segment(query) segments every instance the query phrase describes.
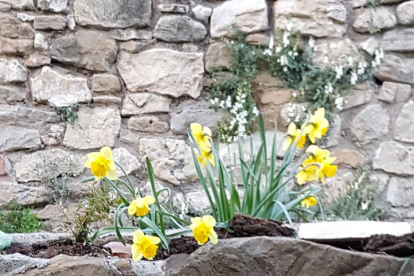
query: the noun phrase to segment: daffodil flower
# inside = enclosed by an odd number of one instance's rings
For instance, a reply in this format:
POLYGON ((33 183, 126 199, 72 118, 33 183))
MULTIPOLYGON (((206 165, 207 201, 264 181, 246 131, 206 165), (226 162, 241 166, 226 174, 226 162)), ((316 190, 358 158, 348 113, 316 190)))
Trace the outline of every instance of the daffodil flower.
POLYGON ((316 178, 317 180, 321 180, 322 183, 325 184, 325 176, 330 178, 334 176, 336 174, 337 170, 337 166, 332 164, 336 159, 336 157, 330 157, 328 156, 325 160, 320 163, 320 166, 316 172, 316 178))
POLYGON ((322 149, 314 145, 310 145, 306 151, 309 156, 309 158, 305 160, 302 165, 303 166, 309 165, 313 163, 317 163, 314 179, 309 181, 316 181, 320 180, 325 185, 325 177, 332 177, 336 174, 337 166, 331 164, 336 160, 336 157, 330 157, 330 153, 328 150, 322 149))
POLYGON ((312 143, 316 143, 316 139, 320 139, 321 138, 325 135, 327 131, 329 126, 329 122, 328 121, 325 117, 325 108, 321 108, 317 110, 314 113, 304 127, 304 132, 308 135, 309 139, 312 143))
POLYGON ((212 138, 212 133, 210 128, 206 127, 202 127, 199 123, 192 123, 190 126, 191 132, 197 144, 200 148, 204 147, 208 147, 211 146, 210 141, 211 136, 212 138))
POLYGON ((294 123, 290 123, 290 124, 288 128, 288 139, 284 142, 283 149, 283 150, 287 150, 291 145, 297 143, 297 148, 303 148, 306 142, 306 136, 302 130, 301 129, 297 129, 296 125, 294 123))
POLYGON ((128 208, 128 214, 132 216, 133 215, 141 217, 144 216, 150 212, 150 205, 155 203, 155 198, 151 196, 146 196, 143 198, 137 198, 133 201, 130 204, 128 208))
POLYGON ((200 153, 197 155, 199 163, 204 167, 208 166, 207 165, 207 162, 211 162, 210 163, 214 168, 215 164, 214 155, 212 151, 211 147, 204 147, 200 149, 201 153, 200 155, 200 153))
POLYGON ((316 165, 307 165, 304 163, 301 168, 301 169, 298 174, 297 172, 296 179, 298 184, 301 185, 302 185, 308 182, 315 181, 316 179, 316 171, 318 170, 318 166, 316 165))
POLYGON ((318 202, 317 198, 313 196, 310 196, 306 198, 301 201, 301 206, 305 208, 308 208, 313 206, 317 204, 318 202))
POLYGON ((218 236, 216 232, 214 230, 215 224, 216 226, 216 221, 212 216, 208 215, 207 215, 202 218, 198 217, 196 217, 191 219, 192 224, 188 227, 193 231, 193 235, 195 239, 198 243, 199 245, 203 245, 204 244, 209 240, 214 244, 218 244, 218 236))
POLYGON ((87 155, 88 159, 84 164, 86 168, 90 168, 93 175, 95 176, 95 181, 106 177, 111 180, 117 180, 116 170, 116 166, 113 157, 111 149, 108 147, 104 147, 98 152, 92 152, 87 155))
POLYGON ((142 259, 143 257, 148 260, 151 260, 156 256, 158 248, 158 245, 161 241, 158 237, 146 235, 143 233, 141 229, 139 229, 135 231, 133 238, 133 244, 131 248, 132 258, 134 262, 136 262, 142 259))

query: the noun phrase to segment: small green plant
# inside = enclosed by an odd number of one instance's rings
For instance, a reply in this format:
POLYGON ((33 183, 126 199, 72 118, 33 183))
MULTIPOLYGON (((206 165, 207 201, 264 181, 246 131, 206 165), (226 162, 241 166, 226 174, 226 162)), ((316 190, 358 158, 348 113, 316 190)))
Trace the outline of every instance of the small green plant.
POLYGON ((63 175, 44 180, 42 183, 51 193, 54 202, 58 204, 61 203, 65 203, 67 202, 68 194, 69 194, 67 185, 66 183, 69 178, 67 175, 63 174, 63 175))
POLYGON ((370 8, 374 8, 374 9, 378 7, 380 4, 379 0, 367 0, 366 5, 366 6, 370 8))
POLYGON ((17 200, 12 200, 9 204, 10 210, 0 210, 0 231, 7 233, 28 233, 37 232, 42 229, 42 224, 37 215, 32 213, 33 208, 27 208, 20 205, 15 201, 17 200))
POLYGON ((74 123, 78 117, 77 112, 79 108, 79 105, 75 104, 67 107, 54 107, 56 112, 60 115, 62 120, 71 124, 75 124, 74 123))
POLYGON ((374 182, 373 184, 370 177, 371 170, 367 167, 363 168, 359 168, 355 171, 353 180, 348 183, 346 193, 325 208, 325 218, 329 220, 378 220, 387 211, 378 207, 379 199, 379 194, 374 182))

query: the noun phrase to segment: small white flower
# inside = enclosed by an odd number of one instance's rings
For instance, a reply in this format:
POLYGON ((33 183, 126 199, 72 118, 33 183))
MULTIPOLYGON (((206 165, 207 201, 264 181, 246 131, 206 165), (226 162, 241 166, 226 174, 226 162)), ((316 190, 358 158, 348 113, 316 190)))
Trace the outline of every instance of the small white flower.
POLYGON ((272 53, 271 49, 268 49, 264 50, 263 54, 269 56, 273 55, 272 54, 272 53))
POLYGON ((293 92, 292 95, 293 98, 296 98, 297 97, 297 93, 295 92, 293 92))
POLYGON ((351 77, 350 81, 352 85, 355 85, 358 79, 358 75, 354 72, 351 73, 351 77))
POLYGON ((289 56, 293 56, 293 52, 291 51, 289 51, 288 54, 289 56))
POLYGON ((290 43, 289 36, 291 35, 287 32, 286 31, 283 35, 282 42, 284 47, 287 47, 290 43))
POLYGON ((255 117, 259 116, 259 111, 256 106, 253 108, 252 114, 253 113, 255 117))
POLYGON ((286 30, 289 32, 291 32, 293 27, 293 23, 290 21, 289 21, 286 26, 286 30))
POLYGON ((275 48, 274 47, 274 40, 273 33, 270 37, 268 48, 271 49, 275 48))
POLYGON ((325 56, 323 60, 323 63, 328 64, 329 63, 329 59, 328 56, 325 56))
POLYGON ((369 202, 364 202, 366 203, 361 203, 361 209, 364 210, 368 209, 369 202))
POLYGON ((286 72, 288 71, 287 67, 283 67, 283 71, 286 72))
POLYGON ((335 70, 336 72, 336 79, 340 79, 343 75, 343 67, 341 66, 336 66, 335 70))
POLYGON ((277 53, 278 53, 283 49, 279 46, 277 46, 275 50, 276 52, 277 53))
POLYGON ((352 66, 353 64, 353 59, 350 55, 350 57, 348 57, 348 66, 352 66))
POLYGON ((311 36, 308 43, 310 48, 313 49, 314 49, 315 45, 315 41, 313 37, 311 36))
POLYGON ((343 109, 344 101, 343 97, 339 97, 335 99, 335 104, 338 110, 342 110, 343 109))

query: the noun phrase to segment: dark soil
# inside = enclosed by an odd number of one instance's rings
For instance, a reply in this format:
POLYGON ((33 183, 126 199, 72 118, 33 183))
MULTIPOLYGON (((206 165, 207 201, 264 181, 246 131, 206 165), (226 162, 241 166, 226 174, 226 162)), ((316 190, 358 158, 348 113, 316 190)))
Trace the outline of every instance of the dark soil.
POLYGON ((409 257, 414 255, 414 232, 400 237, 389 235, 375 235, 369 238, 365 246, 363 251, 376 254, 384 254, 391 255, 399 257, 409 257))

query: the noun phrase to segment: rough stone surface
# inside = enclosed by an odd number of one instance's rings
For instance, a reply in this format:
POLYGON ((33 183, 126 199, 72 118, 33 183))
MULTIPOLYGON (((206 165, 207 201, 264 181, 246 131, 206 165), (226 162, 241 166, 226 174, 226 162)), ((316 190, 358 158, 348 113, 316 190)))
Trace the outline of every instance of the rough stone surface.
POLYGON ((93 76, 92 85, 92 90, 95 92, 117 92, 121 91, 121 85, 118 77, 114 75, 106 74, 97 74, 93 76))
POLYGON ((88 107, 81 107, 78 112, 78 118, 73 125, 68 125, 63 142, 64 146, 80 149, 89 149, 100 148, 105 146, 114 147, 121 127, 121 119, 119 110, 110 108, 96 107, 92 108, 88 107))
POLYGON ((35 77, 31 78, 31 83, 33 98, 40 103, 64 103, 61 105, 66 106, 78 103, 85 103, 91 101, 92 97, 92 94, 88 87, 86 78, 68 75, 64 75, 46 66, 42 68, 41 74, 35 77))
POLYGON ((360 54, 357 48, 354 44, 350 39, 343 39, 339 40, 322 40, 316 43, 316 50, 313 56, 313 60, 314 64, 321 67, 325 67, 326 65, 324 61, 325 57, 328 56, 329 62, 332 64, 343 66, 347 66, 350 57, 355 61, 359 60, 360 54))
POLYGON ((42 181, 64 174, 74 176, 80 175, 84 170, 84 161, 86 161, 86 156, 81 155, 58 149, 46 149, 48 150, 38 151, 21 157, 21 159, 16 162, 15 166, 16 174, 16 178, 19 182, 42 181))
POLYGON ((46 16, 37 16, 34 20, 34 28, 37 30, 62 30, 66 27, 67 21, 65 17, 57 15, 50 15, 46 16))
POLYGON ((406 25, 413 25, 414 23, 414 1, 409 1, 399 4, 396 10, 398 19, 401 24, 406 25))
POLYGON ((268 104, 279 105, 290 102, 292 99, 292 90, 280 88, 272 91, 267 91, 260 96, 260 103, 263 104, 268 104))
POLYGON ((396 30, 391 30, 385 33, 383 37, 383 40, 382 47, 385 51, 400 52, 410 52, 414 51, 414 30, 412 29, 394 29, 396 30))
POLYGON ((9 12, 11 9, 11 5, 4 3, 0 3, 0 12, 9 12))
POLYGON ((343 109, 346 110, 352 108, 357 107, 370 102, 372 99, 375 93, 375 89, 373 84, 371 83, 361 83, 363 84, 358 84, 355 88, 355 90, 350 93, 346 102, 343 109))
POLYGON ((16 125, 28 127, 39 126, 43 125, 47 123, 55 123, 60 121, 59 116, 54 112, 44 111, 31 108, 28 108, 20 106, 12 106, 0 105, 0 123, 8 123, 11 125, 16 125))
POLYGON ((292 32, 299 32, 305 35, 311 35, 317 37, 342 37, 346 30, 346 9, 344 5, 338 1, 320 0, 310 0, 305 2, 300 0, 279 0, 274 3, 275 19, 275 26, 276 30, 285 30, 288 24, 292 24, 292 32))
POLYGON ((43 55, 38 53, 33 53, 35 54, 30 55, 29 59, 26 62, 26 66, 31 67, 40 67, 46 65, 50 65, 51 61, 51 58, 48 56, 43 55))
POLYGON ((118 97, 107 95, 102 95, 104 96, 99 96, 93 97, 93 102, 97 104, 111 105, 115 104, 116 105, 120 105, 122 101, 122 99, 118 97))
POLYGON ((35 18, 35 16, 29 15, 25 13, 17 13, 16 17, 17 15, 17 19, 18 17, 21 21, 26 22, 30 22, 34 20, 35 18))
POLYGON ((133 40, 131 39, 144 40, 148 40, 152 38, 152 32, 147 30, 138 30, 133 28, 130 28, 126 29, 115 29, 110 31, 109 36, 110 37, 116 40, 124 41, 133 40))
POLYGON ((147 116, 137 117, 131 117, 128 122, 128 128, 133 130, 150 133, 165 133, 169 131, 169 123, 157 116, 151 115, 145 115, 147 116))
POLYGON ((158 113, 169 112, 170 108, 170 99, 166 98, 167 97, 159 96, 154 94, 146 93, 135 93, 133 94, 127 94, 123 104, 121 112, 122 116, 126 116, 137 115, 152 113, 158 113))
POLYGON ((160 40, 168 42, 196 42, 204 40, 207 35, 207 30, 205 26, 201 23, 190 18, 191 17, 185 16, 170 15, 168 16, 164 16, 159 19, 155 27, 154 33, 154 37, 160 40))
POLYGON ((392 141, 387 142, 383 142, 380 146, 376 152, 373 164, 373 169, 380 169, 385 171, 389 173, 393 173, 399 175, 414 175, 414 148, 406 147, 392 141))
POLYGON ((191 123, 196 122, 200 123, 204 126, 208 126, 214 134, 218 133, 218 122, 223 120, 229 116, 227 112, 223 110, 215 111, 209 108, 207 103, 203 101, 188 101, 182 103, 172 112, 171 117, 171 129, 173 133, 177 134, 186 135, 191 123))
POLYGON ((35 268, 42 269, 50 264, 50 260, 44 259, 35 258, 31 258, 27 256, 18 253, 10 255, 0 255, 0 274, 6 276, 12 276, 18 274, 23 273, 28 270, 35 268))
POLYGON ((203 190, 199 191, 193 192, 188 192, 185 197, 186 202, 193 211, 201 213, 203 213, 209 210, 210 208, 210 204, 205 192, 203 190))
POLYGON ((184 14, 189 12, 190 8, 188 5, 180 4, 161 4, 157 6, 161 13, 175 13, 184 14))
POLYGON ((194 17, 199 20, 205 22, 209 19, 212 14, 212 8, 200 5, 196 5, 192 10, 194 17))
POLYGON ((353 27, 356 32, 365 33, 374 32, 393 28, 397 23, 397 19, 390 8, 380 6, 374 9, 367 8, 362 10, 361 14, 357 16, 353 24, 353 27))
POLYGON ((332 157, 336 157, 337 158, 335 162, 335 164, 340 165, 348 165, 352 167, 352 168, 356 168, 364 164, 365 159, 363 155, 357 151, 353 150, 345 149, 340 149, 333 152, 332 153, 332 157))
POLYGON ((268 46, 271 38, 267 35, 261 34, 250 34, 246 36, 246 43, 254 45, 257 45, 268 46))
POLYGON ((49 191, 43 186, 38 187, 29 185, 18 184, 9 182, 0 182, 0 188, 4 192, 0 194, 0 208, 7 208, 9 204, 10 200, 15 199, 18 204, 25 206, 43 205, 52 202, 52 197, 49 191))
MULTIPOLYGON (((141 167, 141 164, 139 163, 137 158, 133 155, 126 149, 121 147, 122 148, 117 148, 113 150, 113 157, 116 163, 117 162, 124 169, 127 174, 131 174, 133 172, 137 170, 141 167)), ((124 175, 122 171, 122 170, 117 167, 117 168, 116 172, 119 177, 124 175)))
MULTIPOLYGON (((190 255, 186 261, 176 264, 173 258, 166 263, 166 274, 172 276, 188 276, 192 275, 207 276, 217 275, 224 276, 247 276, 278 275, 282 276, 293 275, 297 276, 314 275, 351 275, 360 276, 385 274, 392 275, 397 274, 401 266, 401 259, 392 257, 362 253, 340 249, 333 247, 290 238, 274 237, 255 237, 251 238, 243 238, 222 240, 215 246, 209 243, 190 255), (174 271, 169 271, 169 267, 173 267, 174 271), (260 266, 256 261, 260 259, 260 266), (305 258, 307 262, 301 262, 305 258), (327 267, 326 263, 332 264, 327 267)), ((414 273, 414 266, 410 263, 405 270, 409 275, 414 273)))
POLYGON ((31 23, 23 23, 17 18, 13 16, 6 14, 0 14, 0 36, 6 37, 9 38, 26 38, 30 39, 34 37, 34 31, 30 24, 31 23))
POLYGON ((39 33, 37 33, 35 34, 34 45, 35 49, 42 50, 48 50, 49 47, 48 42, 45 36, 39 33))
POLYGON ((398 56, 390 54, 386 54, 381 64, 375 73, 375 77, 383 81, 392 81, 411 84, 414 84, 414 74, 412 64, 414 64, 414 60, 406 58, 402 58, 398 56))
POLYGON ((151 16, 152 8, 151 10, 152 0, 141 0, 137 1, 133 0, 121 0, 115 2, 111 0, 95 0, 91 1, 75 0, 74 5, 75 19, 78 24, 84 26, 96 26, 108 28, 123 28, 136 26, 143 27, 149 25, 151 16))
POLYGON ((372 56, 376 53, 374 52, 380 48, 380 44, 378 40, 374 37, 371 37, 366 40, 362 42, 359 44, 359 48, 363 50, 371 56, 372 56))
POLYGON ((207 72, 211 72, 215 69, 221 68, 222 69, 229 69, 231 66, 231 59, 232 61, 231 51, 225 43, 221 42, 217 42, 209 45, 205 57, 205 65, 207 72))
POLYGON ((136 54, 132 54, 125 52, 121 52, 118 58, 117 67, 121 76, 125 82, 127 87, 131 91, 143 91, 154 92, 175 97, 187 95, 196 98, 200 95, 202 87, 202 81, 204 70, 203 53, 181 53, 176 51, 165 49, 153 49, 136 54), (153 70, 154 66, 158 70, 153 70), (180 71, 180 74, 175 73, 180 71))
POLYGON ((52 59, 65 63, 77 66, 83 68, 96 71, 108 71, 115 61, 117 54, 117 46, 115 40, 106 38, 106 36, 96 32, 90 31, 79 31, 74 34, 58 38, 52 42, 50 51, 52 59))
POLYGON ((78 204, 76 203, 68 203, 64 206, 62 206, 58 204, 52 204, 46 205, 43 209, 36 213, 39 219, 43 220, 60 221, 67 221, 68 223, 72 223, 75 221, 76 213, 78 208, 78 204))
POLYGON ((329 129, 326 135, 326 139, 320 141, 322 147, 327 148, 338 146, 340 144, 342 136, 341 134, 342 126, 343 123, 341 117, 338 115, 334 115, 333 119, 333 123, 329 126, 329 129))
POLYGON ((414 102, 410 101, 403 106, 399 115, 396 122, 394 133, 394 138, 402 142, 414 143, 414 102))
POLYGON ((35 148, 41 145, 40 135, 38 130, 19 127, 10 126, 6 126, 1 128, 2 135, 0 137, 0 152, 9 151, 21 150, 35 148))
POLYGON ((18 60, 14 59, 10 59, 0 58, 0 84, 6 84, 24 82, 27 80, 27 71, 25 68, 18 60))
POLYGON ((10 55, 23 56, 27 54, 27 53, 31 53, 33 49, 33 40, 31 39, 11 39, 0 36, 0 54, 10 55))
POLYGON ((389 112, 378 104, 368 106, 364 109, 357 115, 353 118, 351 129, 352 133, 355 137, 355 139, 363 144, 368 143, 372 140, 377 139, 387 134, 389 131, 390 122, 391 120, 389 112))
POLYGON ((33 0, 3 0, 1 1, 7 4, 10 4, 13 9, 24 10, 34 10, 35 8, 35 4, 34 6, 33 0))
POLYGON ((268 13, 268 9, 265 0, 249 1, 251 0, 242 0, 236 1, 227 1, 214 9, 211 18, 211 37, 234 36, 237 30, 247 33, 262 31, 267 29, 269 25, 267 13, 268 13))
POLYGON ((144 162, 146 157, 150 159, 154 168, 154 172, 157 178, 168 182, 177 185, 187 182, 195 181, 198 178, 194 166, 190 147, 183 140, 171 139, 164 139, 142 138, 139 141, 139 149, 141 156, 141 161, 144 162))
POLYGON ((42 10, 55 12, 59 13, 60 12, 64 12, 67 10, 68 0, 39 0, 38 3, 38 7, 42 10))
POLYGON ((393 207, 411 207, 414 203, 414 180, 412 177, 408 178, 395 177, 391 177, 386 193, 385 197, 387 201, 391 203, 393 207))
POLYGON ((406 84, 402 84, 390 82, 383 82, 378 97, 379 100, 389 103, 393 103, 394 101, 399 102, 405 102, 410 97, 412 90, 411 85, 406 84))
POLYGON ((7 157, 8 156, 2 155, 0 153, 0 176, 5 176, 9 174, 10 174, 11 166, 11 165, 7 157))
POLYGON ((19 87, 8 86, 4 86, 0 85, 0 104, 6 104, 4 103, 10 104, 23 101, 26 97, 26 91, 23 89, 19 87))

